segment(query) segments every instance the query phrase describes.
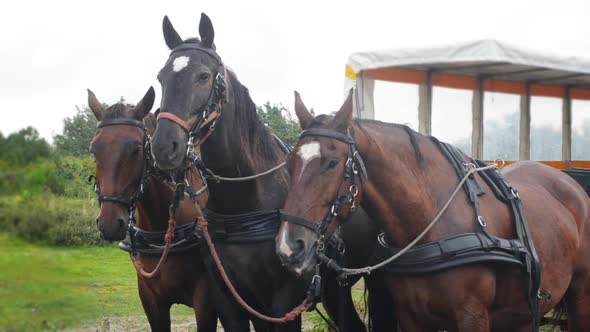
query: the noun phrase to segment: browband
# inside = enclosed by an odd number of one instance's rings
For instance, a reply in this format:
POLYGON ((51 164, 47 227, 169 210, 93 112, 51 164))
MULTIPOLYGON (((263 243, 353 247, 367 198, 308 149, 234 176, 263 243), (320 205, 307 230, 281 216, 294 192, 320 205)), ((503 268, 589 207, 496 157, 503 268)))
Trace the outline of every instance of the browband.
POLYGON ((345 143, 350 144, 356 144, 353 138, 344 134, 337 132, 333 130, 320 128, 311 128, 313 129, 308 129, 301 132, 299 139, 310 136, 318 136, 331 138, 336 139, 345 143))
POLYGON ((138 127, 144 130, 146 130, 146 128, 145 124, 141 121, 136 120, 132 119, 126 119, 120 118, 118 119, 109 119, 98 122, 96 128, 98 129, 109 126, 124 125, 129 125, 138 127))
POLYGON ((213 58, 220 64, 222 64, 221 58, 219 56, 215 51, 209 48, 206 48, 202 47, 195 43, 185 43, 171 50, 171 55, 177 52, 188 50, 196 50, 201 51, 207 54, 213 58))

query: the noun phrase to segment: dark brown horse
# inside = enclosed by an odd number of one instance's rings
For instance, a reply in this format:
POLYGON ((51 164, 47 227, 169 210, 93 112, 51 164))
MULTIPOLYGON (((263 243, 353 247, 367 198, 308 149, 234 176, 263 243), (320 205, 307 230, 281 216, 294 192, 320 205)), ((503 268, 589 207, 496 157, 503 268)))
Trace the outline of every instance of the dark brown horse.
MULTIPOLYGON (((385 234, 385 240, 389 245, 401 248, 407 245, 423 231, 447 201, 461 180, 439 147, 436 139, 423 136, 404 126, 369 120, 352 121, 352 99, 351 95, 334 117, 322 115, 315 118, 310 114, 296 93, 296 113, 304 129, 321 135, 303 135, 287 162, 292 184, 285 206, 285 214, 318 223, 329 213, 330 206, 336 199, 348 162, 358 162, 350 155, 351 145, 342 141, 352 138, 365 164, 368 175, 364 183, 358 183, 358 191, 328 228, 328 236, 332 227, 344 220, 349 211, 351 201, 361 204, 373 220, 378 221, 385 234)), ((505 168, 501 172, 519 193, 542 268, 541 289, 552 293, 540 302, 542 315, 563 303, 567 309, 570 331, 590 331, 590 228, 587 221, 590 216, 590 200, 585 192, 573 179, 559 171, 539 163, 522 161, 505 168)), ((403 331, 532 331, 532 323, 525 283, 527 276, 518 266, 498 263, 477 263, 414 276, 388 274, 387 283, 395 303, 395 310, 403 331)), ((493 236, 505 239, 515 239, 515 219, 511 207, 497 198, 478 172, 474 177, 487 194, 479 197, 481 212, 486 221, 481 227, 475 219, 474 209, 465 192, 461 190, 437 223, 418 244, 429 243, 459 234, 481 231, 482 226, 493 236)), ((277 246, 283 246, 290 252, 282 258, 292 270, 300 272, 314 265, 318 234, 308 228, 289 222, 283 222, 277 246)), ((468 163, 467 156, 459 154, 460 158, 468 163)))
MULTIPOLYGON (((124 239, 127 233, 129 213, 135 213, 136 227, 145 235, 162 233, 168 228, 169 206, 172 201, 173 192, 162 178, 146 172, 149 151, 145 150, 147 141, 155 126, 155 117, 149 113, 154 100, 154 92, 152 88, 134 108, 119 103, 105 109, 90 90, 87 103, 99 122, 99 128, 89 148, 96 161, 96 180, 102 199, 100 213, 96 221, 102 237, 111 241, 119 241, 124 239), (144 192, 138 198, 135 212, 128 204, 140 191, 144 192)), ((209 283, 203 264, 198 246, 193 246, 181 252, 171 254, 163 261, 158 274, 151 279, 138 273, 138 286, 140 298, 153 331, 170 331, 170 308, 172 304, 183 304, 194 308, 199 331, 216 331, 217 315, 209 295, 209 283)), ((181 202, 176 214, 178 229, 194 222, 196 213, 195 207, 190 200, 186 199, 181 202)), ((139 254, 138 260, 146 271, 154 270, 160 258, 157 254, 147 255, 139 254)), ((201 187, 203 183, 199 175, 191 178, 196 187, 201 187)), ((207 194, 205 193, 199 197, 199 204, 206 204, 207 194)))
MULTIPOLYGON (((235 74, 226 69, 215 49, 213 25, 204 13, 199 26, 200 38, 182 40, 166 16, 163 26, 165 41, 171 51, 169 59, 158 75, 163 91, 158 126, 152 141, 152 152, 159 168, 173 170, 184 165, 190 132, 197 140, 211 130, 205 125, 205 131, 199 131, 201 121, 221 111, 215 123, 215 130, 200 147, 204 163, 216 174, 226 177, 241 177, 261 173, 281 163, 287 154, 281 144, 259 118, 247 88, 239 82, 235 74)), ((283 204, 287 190, 287 173, 282 169, 258 179, 240 182, 210 182, 210 199, 207 206, 209 222, 232 219, 234 226, 250 213, 266 213, 269 222, 252 232, 253 236, 240 242, 222 238, 216 241, 217 250, 233 284, 248 304, 265 314, 280 317, 302 302, 310 281, 310 276, 296 277, 283 267, 275 252, 274 238, 280 223, 278 211, 283 204)), ((215 280, 213 291, 222 324, 227 331, 249 331, 248 320, 252 320, 257 331, 299 331, 301 327, 300 318, 288 324, 268 324, 252 317, 238 304, 227 290, 210 256, 204 249, 206 266, 215 280)), ((325 304, 330 314, 339 323, 342 330, 361 331, 365 329, 355 310, 349 288, 339 288, 333 277, 324 279, 326 298, 335 299, 325 304)), ((356 240, 350 248, 359 243, 375 243, 376 228, 366 225, 349 233, 356 240)), ((346 257, 353 266, 355 260, 365 262, 372 253, 367 244, 353 250, 353 254, 346 257)), ((374 300, 384 293, 376 291, 374 300)), ((385 326, 384 331, 392 330, 385 326)))

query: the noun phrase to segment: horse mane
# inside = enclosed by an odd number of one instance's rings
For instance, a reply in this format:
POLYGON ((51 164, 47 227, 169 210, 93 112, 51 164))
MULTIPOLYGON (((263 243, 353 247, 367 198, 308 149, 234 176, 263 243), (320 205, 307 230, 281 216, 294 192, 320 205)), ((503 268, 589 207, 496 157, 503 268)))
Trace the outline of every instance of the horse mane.
POLYGON ((228 70, 229 80, 230 86, 233 94, 235 109, 236 125, 235 129, 238 133, 244 147, 250 147, 253 159, 257 160, 261 159, 268 161, 276 162, 280 159, 275 139, 268 127, 263 122, 258 115, 256 106, 250 96, 248 88, 241 84, 233 71, 228 70))

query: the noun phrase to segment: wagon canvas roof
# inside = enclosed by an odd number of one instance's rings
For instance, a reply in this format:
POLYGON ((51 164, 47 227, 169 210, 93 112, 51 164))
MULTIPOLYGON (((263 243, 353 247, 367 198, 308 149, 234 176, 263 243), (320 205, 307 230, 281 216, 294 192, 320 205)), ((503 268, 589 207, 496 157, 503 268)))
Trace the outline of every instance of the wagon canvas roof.
POLYGON ((362 72, 364 78, 372 79, 420 84, 425 82, 429 74, 433 85, 457 88, 475 89, 479 80, 483 81, 485 90, 512 93, 523 93, 528 82, 531 95, 541 95, 559 97, 563 96, 565 87, 571 88, 572 98, 590 99, 590 59, 559 56, 527 50, 494 40, 483 40, 453 45, 411 49, 398 49, 355 53, 349 56, 346 69, 347 89, 362 72))

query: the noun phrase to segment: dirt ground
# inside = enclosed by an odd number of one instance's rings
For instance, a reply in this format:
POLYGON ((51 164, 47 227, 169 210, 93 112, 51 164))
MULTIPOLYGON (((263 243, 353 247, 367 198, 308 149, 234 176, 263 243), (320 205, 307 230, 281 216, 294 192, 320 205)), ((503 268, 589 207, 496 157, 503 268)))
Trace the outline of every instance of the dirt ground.
MULTIPOLYGON (((64 332, 138 332, 149 331, 149 325, 145 316, 128 316, 126 317, 104 317, 100 319, 94 324, 77 328, 64 330, 64 332)), ((172 318, 172 332, 196 332, 197 330, 195 320, 191 318, 179 319, 172 318)), ((303 331, 310 331, 314 325, 310 322, 304 322, 303 331)), ((224 331, 219 322, 217 331, 223 332, 224 331)))

